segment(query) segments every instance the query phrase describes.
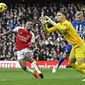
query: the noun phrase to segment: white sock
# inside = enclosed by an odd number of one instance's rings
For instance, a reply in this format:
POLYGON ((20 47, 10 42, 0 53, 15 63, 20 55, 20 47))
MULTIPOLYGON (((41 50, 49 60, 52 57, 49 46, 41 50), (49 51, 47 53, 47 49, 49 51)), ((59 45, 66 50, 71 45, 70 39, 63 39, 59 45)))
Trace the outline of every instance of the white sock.
POLYGON ((58 66, 58 65, 57 63, 55 66, 56 70, 58 66))
POLYGON ((28 67, 25 68, 27 68, 26 71, 32 73, 34 73, 34 71, 28 67))
POLYGON ((41 72, 36 64, 35 60, 34 62, 32 62, 33 69, 34 68, 37 72, 39 75, 41 72))

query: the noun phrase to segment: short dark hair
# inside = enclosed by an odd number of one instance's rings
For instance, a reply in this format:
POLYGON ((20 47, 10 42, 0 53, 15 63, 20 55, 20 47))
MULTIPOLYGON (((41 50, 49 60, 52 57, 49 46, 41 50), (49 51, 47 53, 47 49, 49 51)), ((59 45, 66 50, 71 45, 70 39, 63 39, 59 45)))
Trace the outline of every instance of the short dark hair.
POLYGON ((57 12, 61 13, 66 16, 67 19, 67 13, 68 12, 64 11, 61 10, 57 12))

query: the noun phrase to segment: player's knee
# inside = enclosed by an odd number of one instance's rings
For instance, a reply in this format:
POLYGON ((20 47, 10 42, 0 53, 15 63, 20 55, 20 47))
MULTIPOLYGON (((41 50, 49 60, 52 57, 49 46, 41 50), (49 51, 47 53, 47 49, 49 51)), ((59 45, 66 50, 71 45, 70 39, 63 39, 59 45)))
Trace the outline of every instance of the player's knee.
POLYGON ((72 64, 70 63, 68 63, 68 66, 72 66, 72 64))
POLYGON ((77 72, 79 70, 78 66, 77 68, 75 64, 76 63, 69 63, 69 66, 76 70, 77 72))
POLYGON ((69 63, 68 66, 74 68, 75 68, 74 65, 74 63, 69 63))
POLYGON ((26 71, 26 66, 21 66, 22 69, 26 71))

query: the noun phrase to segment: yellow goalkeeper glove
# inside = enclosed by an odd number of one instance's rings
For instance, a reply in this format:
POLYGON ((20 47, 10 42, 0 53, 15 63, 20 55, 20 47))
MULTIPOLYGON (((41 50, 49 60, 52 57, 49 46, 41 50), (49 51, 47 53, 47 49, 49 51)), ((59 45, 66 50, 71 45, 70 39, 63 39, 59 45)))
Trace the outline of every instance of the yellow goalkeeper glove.
POLYGON ((50 17, 46 16, 45 15, 46 22, 47 22, 53 25, 54 27, 56 25, 56 21, 55 23, 50 17))

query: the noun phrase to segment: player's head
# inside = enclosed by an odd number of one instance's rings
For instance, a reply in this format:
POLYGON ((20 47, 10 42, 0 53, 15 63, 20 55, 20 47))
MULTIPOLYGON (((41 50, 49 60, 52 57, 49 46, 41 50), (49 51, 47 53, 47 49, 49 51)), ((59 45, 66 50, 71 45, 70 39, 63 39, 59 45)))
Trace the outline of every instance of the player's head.
POLYGON ((79 22, 77 23, 81 23, 84 18, 83 14, 84 13, 80 11, 78 12, 77 12, 75 16, 77 21, 79 22))
POLYGON ((67 19, 67 13, 64 11, 58 11, 57 16, 57 21, 60 22, 61 22, 67 19))
POLYGON ((32 29, 33 25, 31 21, 27 21, 29 22, 26 22, 25 29, 26 31, 30 31, 32 29))

